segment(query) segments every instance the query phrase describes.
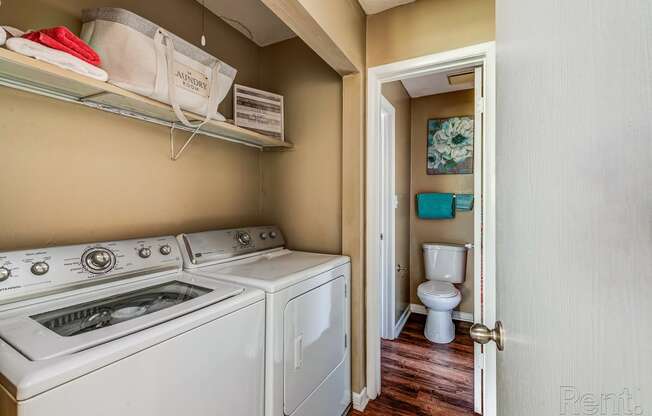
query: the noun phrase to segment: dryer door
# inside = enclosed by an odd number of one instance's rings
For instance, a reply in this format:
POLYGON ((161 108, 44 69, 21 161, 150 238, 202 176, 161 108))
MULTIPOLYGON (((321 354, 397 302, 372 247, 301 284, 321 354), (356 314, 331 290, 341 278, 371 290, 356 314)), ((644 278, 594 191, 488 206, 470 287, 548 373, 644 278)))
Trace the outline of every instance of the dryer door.
POLYGON ((345 358, 346 326, 345 278, 342 276, 293 299, 287 304, 284 315, 284 413, 289 416, 324 380, 345 358))

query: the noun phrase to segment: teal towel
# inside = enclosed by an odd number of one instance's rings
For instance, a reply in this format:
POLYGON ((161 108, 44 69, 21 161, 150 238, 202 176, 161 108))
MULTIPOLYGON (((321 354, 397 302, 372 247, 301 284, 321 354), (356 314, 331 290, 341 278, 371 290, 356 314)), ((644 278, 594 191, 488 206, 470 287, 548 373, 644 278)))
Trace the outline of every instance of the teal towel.
POLYGON ((473 204, 474 198, 473 194, 456 194, 456 210, 459 211, 471 211, 473 208, 473 204))
POLYGON ((426 219, 449 219, 455 217, 455 196, 451 193, 422 193, 417 195, 417 214, 419 218, 426 219))

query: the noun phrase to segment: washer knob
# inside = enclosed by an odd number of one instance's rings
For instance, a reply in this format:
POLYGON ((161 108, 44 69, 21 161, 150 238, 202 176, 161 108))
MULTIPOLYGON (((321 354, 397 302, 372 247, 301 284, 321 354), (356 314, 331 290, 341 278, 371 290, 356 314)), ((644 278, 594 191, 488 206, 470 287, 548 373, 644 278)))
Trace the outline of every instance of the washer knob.
POLYGON ((263 240, 267 239, 268 235, 266 234, 268 233, 262 232, 259 237, 263 240))
POLYGON ((171 254, 172 250, 171 246, 166 244, 160 247, 159 252, 163 255, 167 255, 171 254))
POLYGON ((89 252, 84 258, 85 265, 89 268, 91 272, 95 273, 104 271, 110 267, 112 262, 112 253, 108 250, 103 248, 99 248, 89 252))
POLYGON ((41 261, 33 264, 30 269, 32 273, 33 274, 37 276, 41 276, 45 274, 49 271, 49 264, 43 261, 41 261))
POLYGON ((275 238, 277 237, 277 233, 274 231, 273 231, 269 233, 270 238, 274 239, 275 238))
POLYGON ((249 233, 245 232, 239 232, 237 235, 237 239, 239 243, 243 246, 247 246, 249 245, 251 241, 251 237, 249 233))
POLYGON ((151 256, 151 249, 144 247, 140 249, 139 248, 138 255, 142 258, 147 258, 151 256))
POLYGON ((11 275, 11 271, 8 268, 4 267, 0 267, 0 282, 7 280, 11 275))

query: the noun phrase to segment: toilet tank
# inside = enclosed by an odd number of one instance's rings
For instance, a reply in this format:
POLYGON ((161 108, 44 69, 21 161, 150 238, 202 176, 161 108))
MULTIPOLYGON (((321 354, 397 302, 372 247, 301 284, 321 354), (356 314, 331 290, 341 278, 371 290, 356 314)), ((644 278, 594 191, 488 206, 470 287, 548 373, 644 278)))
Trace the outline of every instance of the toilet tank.
POLYGON ((444 281, 452 283, 461 283, 465 280, 467 253, 467 246, 459 244, 429 243, 424 243, 422 246, 423 250, 426 279, 431 280, 444 281))

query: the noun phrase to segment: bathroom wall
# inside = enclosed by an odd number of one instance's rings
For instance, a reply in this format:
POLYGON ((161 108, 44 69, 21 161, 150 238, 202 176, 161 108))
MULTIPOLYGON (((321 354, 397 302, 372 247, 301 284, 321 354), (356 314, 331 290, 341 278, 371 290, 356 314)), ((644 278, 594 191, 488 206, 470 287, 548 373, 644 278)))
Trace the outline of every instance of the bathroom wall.
MULTIPOLYGON (((411 303, 420 304, 417 294, 418 285, 425 281, 423 257, 421 246, 423 242, 437 242, 466 243, 473 242, 473 212, 457 212, 456 218, 448 220, 423 220, 416 217, 415 197, 417 193, 430 192, 473 193, 473 175, 426 175, 427 119, 474 114, 474 94, 473 89, 412 99, 411 104, 412 111, 411 134, 412 165, 411 198, 410 257, 411 303)), ((473 250, 469 250, 467 261, 466 281, 459 287, 462 293, 462 302, 457 309, 463 312, 473 313, 473 250)))
POLYGON ((297 37, 263 48, 261 53, 260 80, 262 88, 284 95, 285 103, 286 136, 292 140, 295 146, 291 151, 264 153, 262 157, 263 222, 279 224, 284 231, 289 247, 296 249, 341 254, 342 231, 341 226, 342 202, 342 78, 297 37))
POLYGON ((395 211, 395 263, 409 269, 395 273, 395 322, 397 322, 410 303, 410 275, 409 271, 410 257, 410 189, 411 167, 410 163, 411 157, 411 101, 410 97, 400 81, 396 81, 382 85, 382 95, 391 103, 395 110, 395 191, 398 201, 398 205, 395 211))

